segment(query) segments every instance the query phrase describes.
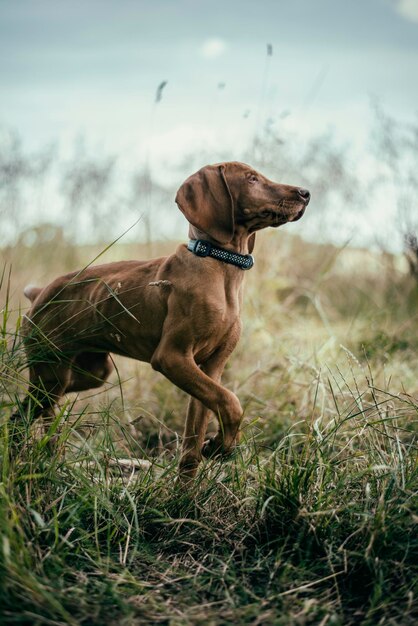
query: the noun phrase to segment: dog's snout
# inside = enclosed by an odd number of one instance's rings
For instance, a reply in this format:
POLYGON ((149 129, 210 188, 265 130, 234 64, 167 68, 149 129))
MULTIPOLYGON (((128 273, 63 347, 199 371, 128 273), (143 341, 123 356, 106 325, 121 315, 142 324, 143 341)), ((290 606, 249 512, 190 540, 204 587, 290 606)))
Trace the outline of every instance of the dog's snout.
POLYGON ((303 199, 306 204, 309 202, 310 198, 310 194, 309 190, 301 188, 300 187, 297 191, 298 195, 303 199))

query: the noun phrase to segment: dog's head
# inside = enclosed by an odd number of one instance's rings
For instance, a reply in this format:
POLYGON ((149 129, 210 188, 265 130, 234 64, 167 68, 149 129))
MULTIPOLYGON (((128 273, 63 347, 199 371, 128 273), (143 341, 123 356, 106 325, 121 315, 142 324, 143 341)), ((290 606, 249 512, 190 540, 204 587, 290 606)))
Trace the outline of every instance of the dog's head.
POLYGON ((192 225, 221 244, 227 244, 232 240, 237 227, 245 228, 249 234, 267 227, 277 227, 285 223, 297 220, 301 218, 310 200, 310 193, 306 189, 275 183, 245 164, 237 162, 228 162, 219 164, 205 166, 186 180, 179 189, 176 196, 176 203, 192 225))

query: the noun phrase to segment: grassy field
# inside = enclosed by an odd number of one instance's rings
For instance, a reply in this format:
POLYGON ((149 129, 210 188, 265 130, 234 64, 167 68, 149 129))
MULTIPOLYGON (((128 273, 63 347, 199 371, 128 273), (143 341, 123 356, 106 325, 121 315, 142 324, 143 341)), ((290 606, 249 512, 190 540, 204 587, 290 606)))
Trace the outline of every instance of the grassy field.
MULTIPOLYGON (((9 417, 25 387, 24 359, 16 332, 25 306, 21 287, 30 282, 42 285, 61 272, 80 267, 98 255, 94 248, 76 248, 52 241, 40 249, 25 247, 3 251, 6 264, 1 284, 0 353, 0 624, 169 624, 336 625, 417 624, 418 532, 416 430, 418 402, 418 288, 400 258, 371 252, 309 244, 282 231, 259 235, 254 270, 248 272, 243 316, 245 333, 224 374, 225 385, 237 393, 245 409, 242 443, 231 462, 203 462, 194 486, 184 491, 175 482, 187 397, 148 366, 119 358, 117 372, 103 391, 67 397, 45 435, 24 426, 25 446, 17 459, 9 456, 9 417), (119 458, 140 458, 152 461, 148 469, 130 470, 114 461, 119 458), (58 433, 58 448, 52 453, 47 441, 58 433)), ((99 261, 144 256, 141 246, 117 244, 103 255, 99 261)), ((155 255, 174 249, 174 243, 155 244, 155 255)))

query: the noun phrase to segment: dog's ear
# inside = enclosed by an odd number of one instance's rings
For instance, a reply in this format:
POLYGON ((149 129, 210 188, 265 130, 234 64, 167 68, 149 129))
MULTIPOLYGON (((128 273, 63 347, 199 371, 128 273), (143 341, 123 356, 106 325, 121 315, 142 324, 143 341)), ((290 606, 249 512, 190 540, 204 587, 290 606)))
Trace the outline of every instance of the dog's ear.
POLYGON ((221 244, 229 243, 233 237, 234 229, 234 203, 225 174, 225 164, 204 167, 187 179, 178 190, 175 200, 180 209, 191 224, 211 237, 221 244))

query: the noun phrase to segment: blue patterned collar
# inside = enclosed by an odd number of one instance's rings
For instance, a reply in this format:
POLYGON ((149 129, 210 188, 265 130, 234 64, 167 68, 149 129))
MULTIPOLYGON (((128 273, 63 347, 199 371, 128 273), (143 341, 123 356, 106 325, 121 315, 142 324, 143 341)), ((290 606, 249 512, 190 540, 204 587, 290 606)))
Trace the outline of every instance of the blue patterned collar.
POLYGON ((197 256, 204 257, 209 256, 225 263, 234 265, 244 270, 252 269, 251 268, 254 264, 254 260, 251 254, 244 255, 234 252, 232 252, 216 246, 209 242, 204 240, 196 240, 190 239, 187 248, 197 256))

